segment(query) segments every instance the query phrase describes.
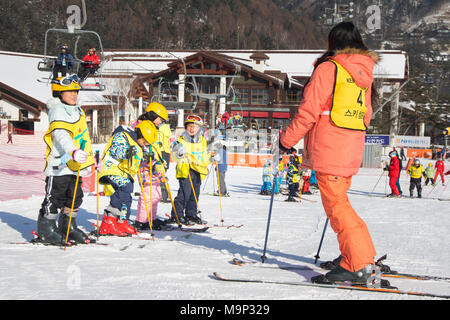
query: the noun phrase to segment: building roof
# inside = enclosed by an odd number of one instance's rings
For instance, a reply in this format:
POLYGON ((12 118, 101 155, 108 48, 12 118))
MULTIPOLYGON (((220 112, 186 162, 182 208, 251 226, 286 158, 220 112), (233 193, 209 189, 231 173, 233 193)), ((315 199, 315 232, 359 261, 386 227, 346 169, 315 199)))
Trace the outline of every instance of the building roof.
MULTIPOLYGON (((182 59, 200 52, 199 50, 175 50, 169 51, 150 49, 129 50, 123 49, 105 49, 105 56, 109 62, 105 66, 105 74, 112 72, 128 72, 128 74, 144 74, 157 73, 167 68, 170 63, 182 59)), ((254 50, 209 50, 204 52, 214 53, 226 56, 234 61, 251 66, 252 62, 251 56, 255 54, 263 54, 270 58, 266 62, 266 68, 272 70, 277 70, 288 75, 290 82, 300 78, 309 78, 313 70, 313 63, 325 52, 322 50, 266 50, 262 51, 254 50)), ((374 73, 375 78, 390 81, 404 81, 408 76, 408 57, 406 52, 398 50, 379 50, 380 58, 380 62, 375 66, 374 73)))

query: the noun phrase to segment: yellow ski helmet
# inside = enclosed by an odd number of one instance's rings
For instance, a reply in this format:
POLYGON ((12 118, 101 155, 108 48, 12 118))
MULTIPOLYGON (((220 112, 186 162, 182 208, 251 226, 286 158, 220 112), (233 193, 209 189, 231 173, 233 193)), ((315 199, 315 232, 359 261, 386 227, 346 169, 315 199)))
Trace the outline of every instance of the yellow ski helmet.
POLYGON ((52 81, 52 96, 57 97, 60 92, 67 91, 79 91, 81 88, 79 83, 79 79, 77 75, 69 75, 71 76, 60 77, 58 78, 54 81, 52 81))
POLYGON ((141 122, 136 126, 136 131, 139 139, 139 137, 141 137, 145 139, 149 144, 153 144, 157 139, 158 135, 158 130, 152 121, 146 120, 141 122))
POLYGON ((167 121, 168 119, 168 113, 165 107, 161 104, 157 102, 152 102, 146 107, 145 112, 147 113, 151 113, 147 116, 148 120, 154 121, 152 120, 155 120, 151 118, 154 118, 156 119, 155 115, 159 117, 164 121, 167 121), (154 115, 150 114, 153 113, 154 113, 154 115))

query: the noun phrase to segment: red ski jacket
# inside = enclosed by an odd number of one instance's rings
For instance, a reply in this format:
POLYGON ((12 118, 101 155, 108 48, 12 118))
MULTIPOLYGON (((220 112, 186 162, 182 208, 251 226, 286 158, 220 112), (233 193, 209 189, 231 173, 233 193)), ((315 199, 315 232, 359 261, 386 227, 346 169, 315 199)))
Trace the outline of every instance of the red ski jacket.
MULTIPOLYGON (((87 54, 83 57, 83 61, 86 62, 90 62, 90 63, 98 65, 100 62, 100 61, 99 57, 95 54, 91 55, 87 54)), ((87 67, 90 67, 90 65, 87 65, 87 67)))
POLYGON ((392 177, 397 177, 399 174, 400 167, 399 165, 399 161, 397 157, 393 157, 390 162, 389 169, 389 176, 392 177))
POLYGON ((444 162, 442 160, 438 160, 435 164, 435 168, 437 169, 437 172, 444 172, 445 166, 444 162))

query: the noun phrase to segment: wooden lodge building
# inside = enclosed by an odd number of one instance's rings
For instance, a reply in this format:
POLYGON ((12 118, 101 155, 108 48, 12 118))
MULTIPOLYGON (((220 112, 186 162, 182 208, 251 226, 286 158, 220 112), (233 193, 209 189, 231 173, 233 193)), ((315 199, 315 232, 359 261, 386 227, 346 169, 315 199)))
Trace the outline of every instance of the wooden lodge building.
MULTIPOLYGON (((92 139, 97 143, 105 143, 119 123, 132 124, 151 101, 159 101, 168 108, 172 129, 183 128, 185 115, 189 113, 200 114, 211 129, 216 126, 216 119, 226 110, 231 116, 240 115, 245 128, 266 129, 284 128, 296 113, 302 97, 303 87, 313 71, 313 62, 324 53, 319 50, 215 50, 207 51, 191 50, 179 51, 110 49, 103 52, 101 73, 96 81, 101 81, 106 89, 102 91, 81 91, 79 99, 86 114, 92 139)), ((48 78, 49 74, 38 70, 37 66, 43 56, 0 51, 0 127, 7 128, 28 128, 29 132, 43 134, 48 126, 48 121, 45 104, 51 97, 50 85, 35 80, 48 78)), ((382 59, 375 68, 374 77, 393 92, 408 78, 408 58, 406 52, 395 50, 378 51, 382 59)))

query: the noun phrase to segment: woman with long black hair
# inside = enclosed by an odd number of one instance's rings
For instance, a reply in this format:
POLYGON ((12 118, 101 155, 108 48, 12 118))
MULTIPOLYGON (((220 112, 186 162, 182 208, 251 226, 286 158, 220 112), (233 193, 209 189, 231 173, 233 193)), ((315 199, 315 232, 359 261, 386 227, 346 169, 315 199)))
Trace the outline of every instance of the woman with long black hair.
POLYGON ((330 220, 330 224, 337 235, 341 254, 334 269, 323 276, 314 277, 312 281, 320 283, 334 283, 344 281, 351 281, 357 283, 365 283, 372 271, 376 252, 366 224, 353 209, 348 199, 347 192, 351 184, 351 179, 358 171, 362 161, 366 129, 369 125, 372 114, 372 96, 376 94, 373 85, 373 69, 379 58, 377 54, 366 47, 358 30, 352 22, 343 22, 333 27, 328 36, 328 50, 315 63, 313 73, 304 90, 304 96, 296 115, 285 131, 280 135, 280 150, 286 151, 293 147, 301 138, 305 137, 305 147, 302 166, 315 171, 325 212, 330 220))

